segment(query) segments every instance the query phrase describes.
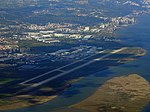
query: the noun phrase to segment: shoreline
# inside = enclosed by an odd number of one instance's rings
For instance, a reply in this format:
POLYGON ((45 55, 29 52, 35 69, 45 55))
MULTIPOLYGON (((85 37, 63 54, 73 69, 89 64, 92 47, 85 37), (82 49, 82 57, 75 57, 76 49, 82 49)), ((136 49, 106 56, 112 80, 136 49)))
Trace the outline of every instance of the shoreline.
POLYGON ((15 97, 14 97, 10 99, 8 100, 10 101, 4 101, 4 102, 9 104, 5 105, 0 105, 0 111, 4 111, 17 109, 22 108, 28 107, 36 105, 39 105, 47 102, 57 97, 57 95, 51 96, 46 97, 48 96, 36 96, 34 97, 30 95, 20 95, 15 97), (26 99, 30 99, 30 101, 24 100, 26 99))
MULTIPOLYGON (((57 94, 50 96, 42 96, 34 95, 36 96, 26 95, 21 95, 15 96, 11 98, 8 98, 8 101, 4 100, 0 100, 1 104, 0 106, 0 110, 9 110, 21 108, 28 107, 36 105, 43 104, 50 101, 51 100, 57 97, 57 94)), ((125 50, 117 54, 130 54, 134 56, 132 57, 128 57, 119 59, 117 58, 106 58, 106 60, 121 60, 117 63, 123 63, 123 64, 134 60, 138 58, 136 57, 140 57, 146 54, 146 50, 138 47, 134 47, 130 48, 130 47, 125 50)), ((67 85, 72 85, 74 83, 82 79, 84 77, 78 77, 80 78, 69 80, 68 79, 67 85)), ((65 87, 67 88, 69 86, 65 87)))
POLYGON ((86 99, 77 104, 71 106, 69 107, 73 109, 75 108, 83 110, 86 110, 90 112, 104 112, 108 111, 115 112, 139 112, 147 105, 150 100, 150 85, 148 81, 147 81, 142 77, 136 74, 131 74, 127 76, 125 76, 115 77, 107 81, 92 95, 86 99), (133 81, 134 79, 134 83, 133 81), (133 105, 134 103, 134 107, 133 105))

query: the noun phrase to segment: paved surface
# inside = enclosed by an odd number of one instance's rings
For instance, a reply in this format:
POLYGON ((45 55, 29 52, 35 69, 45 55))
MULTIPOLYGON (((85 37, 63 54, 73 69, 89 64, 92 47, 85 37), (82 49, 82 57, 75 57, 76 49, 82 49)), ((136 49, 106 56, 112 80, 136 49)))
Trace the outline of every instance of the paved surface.
POLYGON ((25 81, 19 84, 22 85, 27 85, 29 86, 24 89, 16 93, 19 93, 33 89, 47 83, 52 81, 63 76, 67 75, 67 74, 79 69, 86 66, 91 64, 97 61, 103 60, 105 58, 117 53, 122 51, 126 49, 127 48, 120 48, 122 49, 113 50, 113 51, 98 58, 91 60, 80 65, 76 67, 70 69, 66 71, 60 70, 66 67, 68 67, 76 63, 81 62, 86 59, 91 58, 89 57, 96 56, 98 54, 104 53, 105 51, 105 50, 93 55, 77 61, 67 65, 59 68, 57 69, 55 69, 46 73, 40 75, 25 81), (41 81, 37 83, 34 83, 29 85, 28 83, 31 81, 33 81, 37 79, 47 75, 55 71, 61 71, 61 73, 57 75, 51 77, 41 81))

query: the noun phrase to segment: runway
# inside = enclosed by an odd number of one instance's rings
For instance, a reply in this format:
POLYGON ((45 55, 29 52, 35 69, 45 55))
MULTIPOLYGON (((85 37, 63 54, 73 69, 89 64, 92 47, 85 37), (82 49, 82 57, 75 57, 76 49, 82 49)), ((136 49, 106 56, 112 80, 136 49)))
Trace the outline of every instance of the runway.
POLYGON ((124 47, 124 48, 119 49, 111 51, 110 53, 106 54, 105 54, 102 56, 91 60, 86 62, 86 61, 83 60, 89 59, 89 58, 97 55, 100 54, 104 53, 107 50, 101 51, 93 55, 77 61, 67 65, 61 67, 45 73, 38 76, 32 78, 28 80, 21 82, 20 85, 25 85, 29 86, 25 88, 18 92, 17 91, 17 95, 19 93, 33 89, 43 85, 56 79, 64 76, 74 71, 84 67, 93 63, 97 61, 103 60, 103 59, 108 57, 112 55, 120 52, 126 49, 128 49, 124 47), (41 81, 34 83, 30 83, 35 81, 36 81, 36 80, 48 75, 49 74, 51 74, 55 72, 59 72, 58 71, 60 72, 58 74, 54 74, 54 76, 52 76, 41 81), (63 68, 68 67, 72 65, 77 63, 81 62, 84 61, 84 63, 80 65, 70 69, 66 71, 63 70, 63 68))

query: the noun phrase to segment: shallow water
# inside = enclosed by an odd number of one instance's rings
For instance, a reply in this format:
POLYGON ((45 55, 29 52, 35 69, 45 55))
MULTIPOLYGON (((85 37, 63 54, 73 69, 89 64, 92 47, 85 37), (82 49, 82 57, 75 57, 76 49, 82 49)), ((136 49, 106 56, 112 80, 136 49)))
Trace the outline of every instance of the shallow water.
MULTIPOLYGON (((62 92, 58 97, 53 100, 41 105, 34 106, 26 108, 19 109, 7 111, 4 112, 48 112, 52 111, 56 109, 60 109, 68 106, 69 105, 79 102, 89 96, 102 84, 107 80, 113 77, 117 76, 130 74, 134 73, 138 74, 142 76, 150 82, 150 52, 149 54, 150 48, 150 14, 145 14, 147 15, 142 15, 137 18, 137 23, 134 25, 123 28, 118 30, 117 32, 118 36, 124 40, 126 44, 144 48, 149 52, 144 56, 140 58, 135 61, 119 66, 114 67, 110 67, 108 70, 102 71, 90 76, 85 78, 74 84, 69 88, 62 92)), ((149 105, 145 108, 144 112, 149 112, 150 108, 150 105, 149 105)))

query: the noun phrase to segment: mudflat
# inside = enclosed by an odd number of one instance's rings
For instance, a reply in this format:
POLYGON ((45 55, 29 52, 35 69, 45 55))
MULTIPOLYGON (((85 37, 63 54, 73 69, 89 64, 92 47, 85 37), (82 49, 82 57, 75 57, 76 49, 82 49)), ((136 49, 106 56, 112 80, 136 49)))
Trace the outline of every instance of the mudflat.
POLYGON ((86 110, 89 112, 140 112, 143 108, 143 107, 147 105, 147 104, 150 100, 150 85, 148 81, 147 81, 142 77, 136 74, 131 74, 127 76, 116 77, 109 80, 96 91, 93 95, 81 102, 70 107, 75 108, 86 110))

